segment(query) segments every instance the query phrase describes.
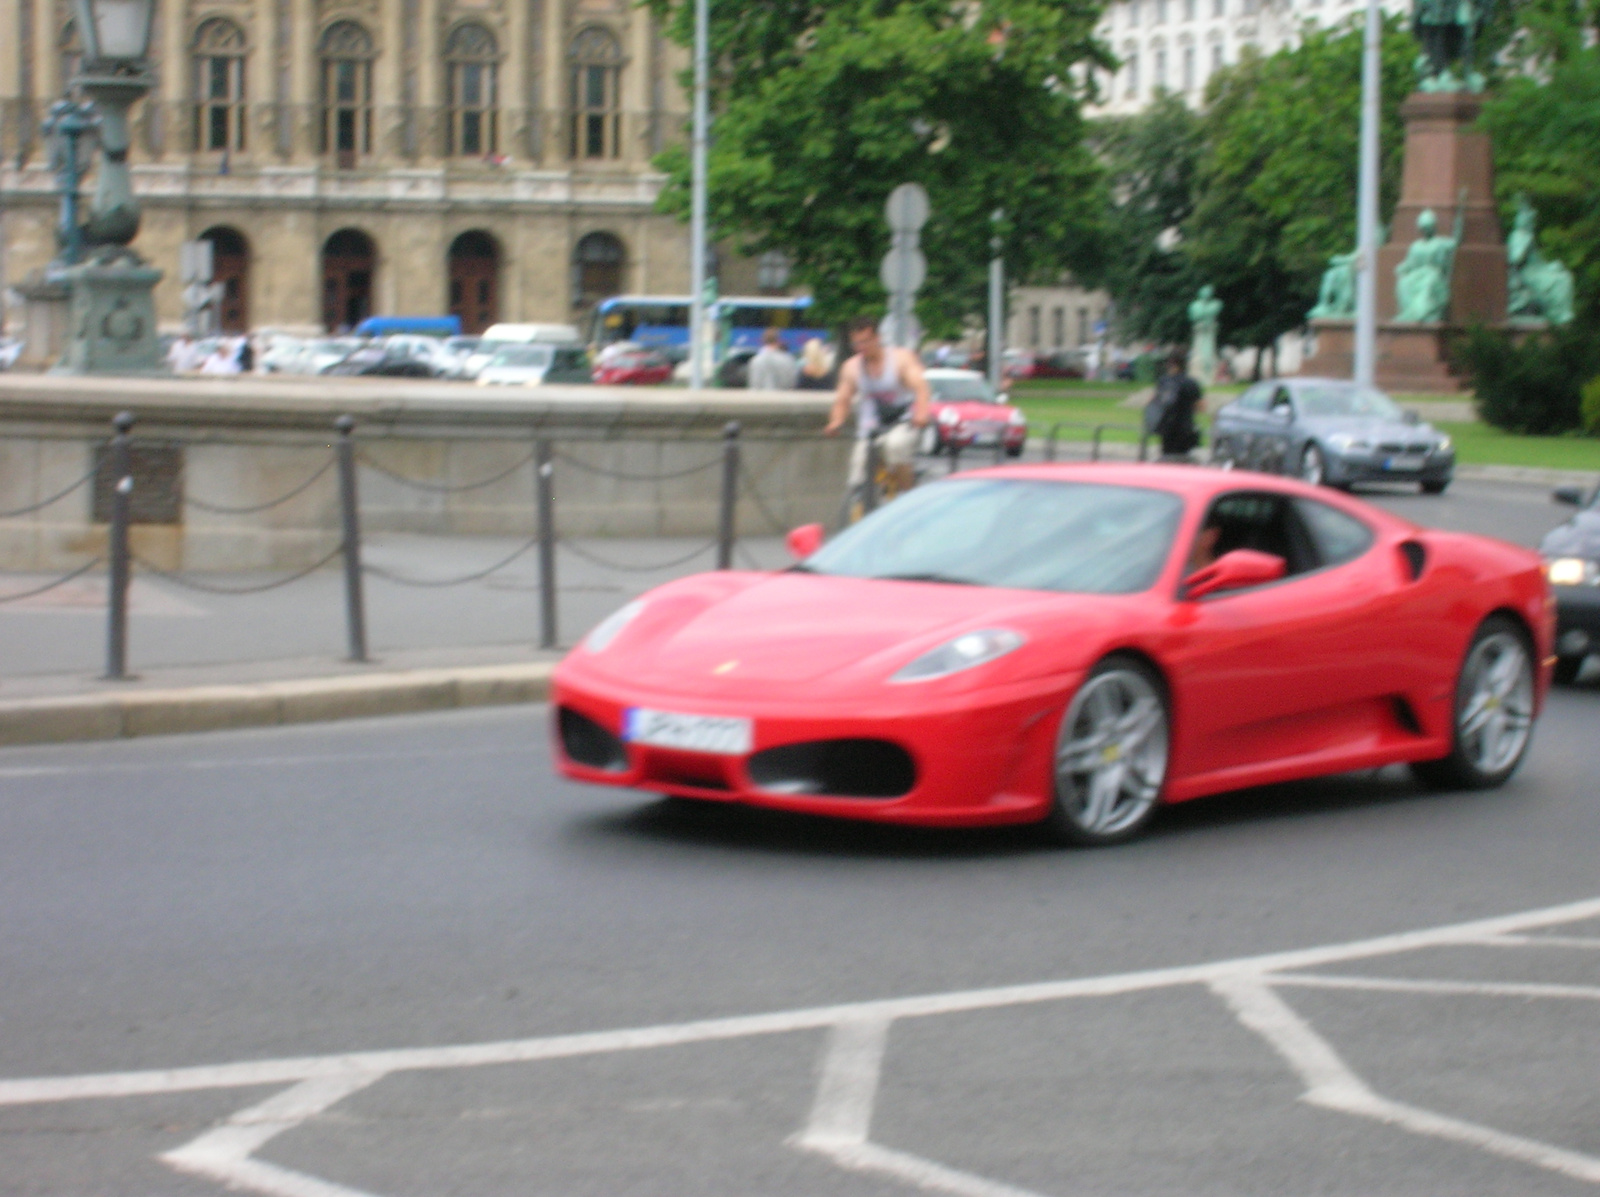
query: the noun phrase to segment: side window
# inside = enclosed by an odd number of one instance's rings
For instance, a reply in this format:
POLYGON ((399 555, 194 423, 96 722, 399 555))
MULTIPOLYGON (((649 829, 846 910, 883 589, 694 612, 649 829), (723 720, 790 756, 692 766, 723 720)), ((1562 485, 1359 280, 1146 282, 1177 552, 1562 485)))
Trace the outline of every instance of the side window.
POLYGON ((1294 504, 1314 544, 1321 566, 1339 565, 1355 559, 1367 551, 1374 542, 1374 535, 1369 527, 1358 519, 1317 500, 1296 498, 1294 504))
POLYGON ((1273 493, 1239 491, 1219 496, 1213 503, 1197 536, 1188 563, 1189 571, 1203 567, 1228 552, 1244 548, 1284 558, 1289 576, 1316 569, 1322 562, 1313 540, 1287 497, 1273 493))
POLYGON ((1271 410, 1285 409, 1292 411, 1293 407, 1289 389, 1280 385, 1273 390, 1271 397, 1271 410))
POLYGON ((1241 396, 1237 403, 1242 410, 1254 412, 1261 412, 1266 410, 1272 391, 1272 383, 1261 383, 1252 387, 1241 396))

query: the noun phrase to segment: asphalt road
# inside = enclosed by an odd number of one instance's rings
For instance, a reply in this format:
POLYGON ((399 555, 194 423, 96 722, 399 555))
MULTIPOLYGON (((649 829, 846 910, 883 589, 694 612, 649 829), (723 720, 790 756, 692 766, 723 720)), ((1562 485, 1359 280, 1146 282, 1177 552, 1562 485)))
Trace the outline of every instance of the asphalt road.
MULTIPOLYGON (((1496 793, 1425 795, 1397 769, 1230 795, 1168 811, 1145 840, 1098 853, 1051 849, 1026 830, 944 833, 863 827, 739 810, 693 810, 553 779, 539 707, 0 753, 0 1193, 11 1194, 214 1194, 234 1189, 306 1197, 540 1194, 1315 1194, 1581 1194, 1600 1190, 1600 793, 1600 684, 1556 692, 1522 772, 1496 793)), ((1466 488, 1443 499, 1384 498, 1398 507, 1532 528, 1551 516, 1541 497, 1516 506, 1466 488)))

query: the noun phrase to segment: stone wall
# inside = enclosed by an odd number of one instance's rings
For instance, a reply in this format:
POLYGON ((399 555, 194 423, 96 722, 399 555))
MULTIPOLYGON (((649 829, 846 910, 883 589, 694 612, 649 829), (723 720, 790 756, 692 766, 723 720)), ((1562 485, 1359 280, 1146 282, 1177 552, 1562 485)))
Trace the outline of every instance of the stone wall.
MULTIPOLYGON (((399 380, 100 380, 0 375, 0 512, 37 503, 89 474, 110 435, 110 418, 122 409, 135 413, 134 446, 154 450, 136 463, 137 509, 148 522, 135 523, 135 551, 160 567, 198 571, 294 568, 316 562, 338 543, 337 474, 330 468, 289 502, 241 515, 216 509, 263 505, 305 483, 333 458, 334 419, 347 412, 356 418, 363 528, 457 535, 532 535, 535 526, 533 448, 539 438, 552 442, 558 535, 572 536, 714 535, 717 528, 724 424, 739 421, 747 484, 736 512, 743 533, 767 536, 808 521, 834 522, 843 499, 849 441, 819 437, 830 396, 588 387, 540 388, 505 397, 497 389, 399 380)), ((0 520, 0 570, 65 570, 103 551, 106 530, 95 511, 95 485, 86 485, 36 514, 0 520)))

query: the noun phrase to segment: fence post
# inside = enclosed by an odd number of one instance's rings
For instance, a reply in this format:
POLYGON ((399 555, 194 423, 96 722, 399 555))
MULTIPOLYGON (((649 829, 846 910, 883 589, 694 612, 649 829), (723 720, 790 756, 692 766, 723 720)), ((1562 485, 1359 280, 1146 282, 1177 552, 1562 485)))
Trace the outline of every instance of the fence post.
POLYGON ((1138 461, 1142 463, 1147 462, 1147 455, 1148 445, 1150 438, 1150 434, 1141 432, 1138 450, 1138 461))
POLYGON ((1003 463, 1005 452, 1004 437, 1003 433, 997 433, 993 456, 994 464, 998 465, 1003 463))
POLYGON ((557 644, 557 609, 552 450, 550 442, 541 438, 536 443, 535 464, 540 606, 540 648, 553 649, 557 644))
POLYGON ((348 659, 354 662, 364 662, 368 660, 365 620, 356 466, 352 434, 356 423, 350 415, 342 415, 334 422, 339 435, 336 447, 340 489, 341 528, 345 583, 348 659))
POLYGON ((953 474, 959 471, 961 453, 963 446, 959 439, 952 439, 949 449, 950 463, 947 473, 953 474))
POLYGON ((731 420, 725 426, 723 433, 724 439, 717 563, 718 570, 731 570, 735 536, 737 484, 740 456, 740 423, 731 420))
POLYGON ((125 411, 116 415, 112 422, 115 431, 110 445, 109 462, 112 481, 110 518, 108 534, 108 627, 106 677, 110 681, 127 679, 128 592, 131 572, 129 532, 133 486, 129 432, 135 422, 134 414, 125 411))
POLYGON ((1057 441, 1060 426, 1059 422, 1052 424, 1046 438, 1045 460, 1050 463, 1054 463, 1057 458, 1057 441))
POLYGON ((869 433, 866 438, 865 455, 865 487, 863 495, 862 508, 863 515, 869 514, 876 510, 878 495, 879 452, 875 435, 869 433))
POLYGON ((1103 435, 1106 426, 1102 424, 1096 426, 1094 430, 1092 442, 1091 461, 1099 462, 1101 455, 1101 447, 1103 435))

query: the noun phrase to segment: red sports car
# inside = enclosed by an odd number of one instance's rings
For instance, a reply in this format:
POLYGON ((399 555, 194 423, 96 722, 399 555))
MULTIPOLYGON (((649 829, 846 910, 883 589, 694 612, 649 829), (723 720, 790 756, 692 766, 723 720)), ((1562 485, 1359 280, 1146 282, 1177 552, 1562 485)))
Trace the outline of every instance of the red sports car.
POLYGON ((554 728, 561 771, 571 778, 683 796, 906 824, 973 825, 1039 821, 1068 841, 1107 844, 1137 833, 1160 805, 1253 785, 1405 762, 1429 785, 1484 788, 1506 781, 1523 758, 1550 678, 1554 610, 1537 555, 1477 536, 1423 529, 1344 495, 1278 477, 1183 466, 1090 464, 1014 466, 963 474, 915 489, 822 546, 819 525, 790 534, 802 562, 781 573, 713 572, 662 586, 606 618, 560 665, 553 683, 554 728))
POLYGON ((595 366, 592 376, 594 383, 604 385, 661 385, 671 381, 673 369, 672 361, 659 351, 643 349, 605 357, 595 366))

